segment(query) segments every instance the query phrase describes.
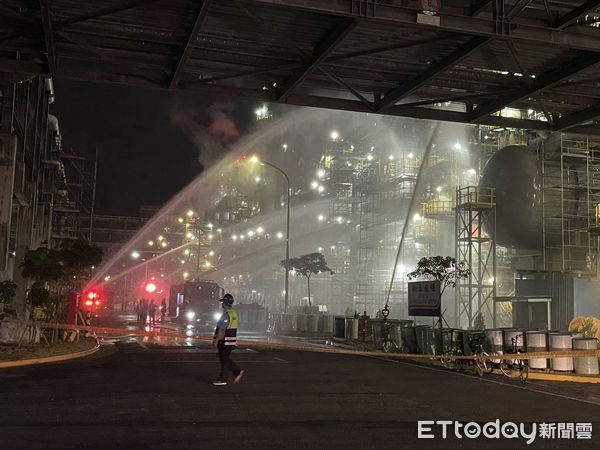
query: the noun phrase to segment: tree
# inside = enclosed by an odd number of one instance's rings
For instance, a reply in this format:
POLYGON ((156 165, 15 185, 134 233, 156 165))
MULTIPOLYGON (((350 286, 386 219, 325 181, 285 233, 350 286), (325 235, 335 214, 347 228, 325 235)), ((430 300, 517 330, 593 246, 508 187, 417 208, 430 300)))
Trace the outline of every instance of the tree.
POLYGON ((7 304, 11 303, 16 294, 16 284, 11 280, 7 280, 0 282, 0 303, 7 304))
POLYGON ((485 328, 485 320, 483 315, 481 311, 474 318, 473 326, 475 330, 484 330, 485 328))
POLYGON ((23 263, 21 264, 23 277, 46 282, 58 281, 63 276, 62 267, 59 260, 59 255, 57 251, 43 247, 34 250, 30 250, 26 252, 23 263))
POLYGON ((52 284, 54 289, 73 289, 79 287, 82 283, 91 273, 92 267, 99 265, 102 260, 102 250, 98 247, 82 240, 66 239, 60 243, 59 249, 50 249, 43 247, 28 251, 25 255, 24 261, 21 265, 23 277, 52 284))
POLYGON ((439 281, 441 285, 440 296, 440 301, 445 290, 448 286, 455 287, 459 278, 467 278, 472 273, 466 267, 464 262, 457 263, 455 258, 448 256, 434 256, 432 257, 424 257, 419 260, 415 270, 407 274, 409 280, 416 278, 439 281))
MULTIPOLYGON (((324 256, 322 253, 310 253, 296 257, 289 258, 289 266, 290 270, 295 270, 297 275, 301 275, 307 278, 309 308, 312 307, 310 291, 310 279, 312 275, 328 272, 333 275, 335 271, 328 267, 324 256)), ((281 261, 281 266, 285 268, 286 266, 286 260, 281 261)))
POLYGON ((7 280, 0 282, 0 325, 5 316, 5 305, 9 305, 12 301, 16 294, 16 284, 11 280, 7 280))
POLYGON ((66 299, 69 292, 80 289, 85 281, 91 275, 92 267, 99 265, 102 259, 102 249, 83 240, 65 239, 60 244, 57 249, 50 249, 43 247, 28 251, 21 266, 23 277, 35 281, 29 291, 31 304, 43 308, 49 320, 53 315, 57 321, 60 310, 60 306, 66 299))

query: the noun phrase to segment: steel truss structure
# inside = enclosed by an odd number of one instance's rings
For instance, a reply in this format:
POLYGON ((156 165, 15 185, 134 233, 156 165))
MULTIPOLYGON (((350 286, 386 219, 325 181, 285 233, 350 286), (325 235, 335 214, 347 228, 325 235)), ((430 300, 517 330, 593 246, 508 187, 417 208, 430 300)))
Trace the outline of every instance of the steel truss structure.
POLYGON ((37 75, 248 97, 266 101, 428 119, 572 133, 598 133, 597 120, 600 116, 600 53, 599 2, 595 0, 462 0, 446 2, 432 14, 422 14, 418 1, 368 0, 103 0, 85 3, 77 0, 2 0, 0 7, 0 76, 17 81, 37 75), (521 110, 518 115, 500 113, 507 106, 521 110))
MULTIPOLYGON (((386 295, 394 268, 393 263, 398 240, 404 220, 411 220, 407 217, 410 198, 415 188, 418 165, 415 158, 403 157, 385 164, 366 161, 357 191, 359 217, 358 280, 355 298, 356 309, 360 312, 367 311, 370 315, 381 309, 386 303, 386 295)), ((404 298, 405 281, 401 278, 394 285, 389 297, 389 306, 401 312, 400 304, 404 298)))
MULTIPOLYGON (((354 227, 356 220, 355 206, 356 200, 354 196, 357 174, 360 169, 362 159, 357 148, 337 138, 327 141, 325 152, 321 159, 320 167, 329 175, 329 193, 333 195, 329 205, 329 221, 337 227, 354 227)), ((354 232, 339 233, 340 238, 336 239, 330 251, 330 263, 337 268, 336 274, 328 282, 330 289, 330 298, 329 303, 333 311, 343 312, 352 305, 352 299, 355 287, 356 269, 355 261, 356 257, 354 232)))
POLYGON ((495 234, 496 214, 495 193, 493 188, 469 186, 458 188, 456 194, 456 261, 465 263, 471 272, 468 278, 460 279, 456 285, 455 294, 455 316, 456 326, 472 327, 478 314, 482 314, 486 323, 492 323, 496 280, 496 255, 495 234))
POLYGON ((600 139, 593 139, 586 137, 563 134, 557 139, 544 142, 542 160, 542 213, 544 270, 558 271, 593 277, 598 275, 599 234, 598 211, 600 203, 600 139))

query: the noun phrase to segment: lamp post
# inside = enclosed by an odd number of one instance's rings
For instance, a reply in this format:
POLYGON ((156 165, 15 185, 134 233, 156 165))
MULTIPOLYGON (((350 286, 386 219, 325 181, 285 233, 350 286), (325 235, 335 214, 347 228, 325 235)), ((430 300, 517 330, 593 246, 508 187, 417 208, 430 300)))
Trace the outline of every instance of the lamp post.
POLYGON ((283 175, 286 182, 286 233, 285 240, 286 244, 285 267, 285 276, 284 299, 284 312, 287 312, 289 300, 289 255, 290 241, 290 206, 291 190, 289 177, 283 169, 267 161, 261 160, 256 156, 252 156, 250 160, 252 162, 258 162, 262 165, 266 165, 273 168, 283 175))

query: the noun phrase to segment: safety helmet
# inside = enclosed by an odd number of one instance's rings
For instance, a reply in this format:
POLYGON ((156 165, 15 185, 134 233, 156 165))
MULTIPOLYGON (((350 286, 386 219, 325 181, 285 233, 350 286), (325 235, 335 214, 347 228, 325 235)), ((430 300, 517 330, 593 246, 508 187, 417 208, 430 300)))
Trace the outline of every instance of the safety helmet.
POLYGON ((233 296, 229 293, 226 293, 220 301, 229 306, 233 305, 234 301, 234 300, 233 296))

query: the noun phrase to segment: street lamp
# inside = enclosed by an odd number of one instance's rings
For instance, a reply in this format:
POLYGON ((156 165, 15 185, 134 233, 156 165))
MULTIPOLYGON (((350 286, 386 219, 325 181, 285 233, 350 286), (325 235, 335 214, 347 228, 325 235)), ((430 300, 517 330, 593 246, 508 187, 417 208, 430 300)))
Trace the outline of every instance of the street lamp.
POLYGON ((286 202, 286 235, 285 239, 286 243, 285 266, 285 283, 284 306, 284 312, 287 312, 289 300, 289 272, 290 274, 289 261, 290 235, 290 206, 291 190, 289 177, 283 169, 267 161, 259 160, 258 156, 254 155, 250 158, 250 162, 257 163, 271 167, 279 172, 283 175, 286 182, 286 191, 287 195, 286 202))

